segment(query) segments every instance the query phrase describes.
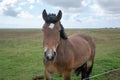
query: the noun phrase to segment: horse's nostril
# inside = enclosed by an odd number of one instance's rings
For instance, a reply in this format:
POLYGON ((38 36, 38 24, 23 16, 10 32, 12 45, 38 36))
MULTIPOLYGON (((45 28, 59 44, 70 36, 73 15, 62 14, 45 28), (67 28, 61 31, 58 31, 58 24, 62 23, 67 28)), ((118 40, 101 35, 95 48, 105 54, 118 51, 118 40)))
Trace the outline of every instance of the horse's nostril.
POLYGON ((48 60, 50 58, 48 57, 46 52, 44 52, 44 58, 48 60))
POLYGON ((46 52, 44 52, 44 57, 46 57, 46 52))
POLYGON ((54 52, 54 56, 56 57, 56 52, 54 52))
POLYGON ((44 58, 48 60, 50 58, 48 57, 46 52, 44 52, 44 58))

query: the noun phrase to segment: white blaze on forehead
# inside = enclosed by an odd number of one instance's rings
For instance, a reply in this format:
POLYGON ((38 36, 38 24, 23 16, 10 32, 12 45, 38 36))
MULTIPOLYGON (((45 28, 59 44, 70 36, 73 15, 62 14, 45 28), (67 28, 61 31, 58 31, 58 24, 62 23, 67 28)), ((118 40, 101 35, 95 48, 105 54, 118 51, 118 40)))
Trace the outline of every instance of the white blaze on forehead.
POLYGON ((52 22, 49 26, 50 29, 53 29, 54 28, 54 24, 52 22))

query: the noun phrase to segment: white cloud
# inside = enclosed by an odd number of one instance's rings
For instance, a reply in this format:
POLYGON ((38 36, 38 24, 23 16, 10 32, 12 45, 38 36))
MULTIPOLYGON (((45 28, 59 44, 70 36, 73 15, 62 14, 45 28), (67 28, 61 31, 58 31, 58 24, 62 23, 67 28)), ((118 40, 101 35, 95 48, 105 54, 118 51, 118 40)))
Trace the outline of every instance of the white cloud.
POLYGON ((14 7, 16 2, 18 1, 16 0, 2 0, 4 1, 0 2, 0 9, 4 9, 7 5, 8 6, 14 7))
POLYGON ((96 15, 97 16, 109 16, 114 17, 112 16, 116 17, 120 16, 120 4, 119 6, 120 0, 76 0, 78 1, 72 0, 58 0, 60 1, 56 0, 57 1, 53 0, 41 0, 44 2, 56 8, 56 9, 59 8, 57 9, 62 9, 62 11, 64 11, 66 13, 74 13, 72 14, 76 13, 80 13, 84 12, 85 7, 87 7, 92 6, 90 7, 96 15))
MULTIPOLYGON (((82 3, 83 0, 76 0, 78 1, 72 0, 41 0, 44 2, 48 4, 53 6, 54 7, 61 8, 61 9, 65 11, 63 12, 73 13, 77 13, 81 12, 84 6, 83 5, 83 4, 86 5, 86 2, 84 2, 82 3)), ((86 1, 87 1, 88 0, 86 0, 86 1)))
POLYGON ((26 18, 33 18, 35 17, 31 14, 27 12, 23 11, 21 11, 21 13, 17 15, 17 17, 26 18))
POLYGON ((19 7, 16 6, 16 2, 18 1, 14 0, 13 0, 6 2, 8 0, 6 0, 1 3, 0 4, 0 14, 2 14, 6 16, 10 16, 14 17, 18 16, 16 15, 20 13, 19 12, 23 9, 19 6, 19 7))
POLYGON ((33 2, 34 4, 36 0, 27 0, 28 2, 32 4, 33 2))
POLYGON ((22 7, 18 6, 20 7, 16 7, 17 12, 18 11, 22 10, 22 7))
POLYGON ((32 4, 36 2, 36 0, 17 0, 17 3, 22 6, 28 4, 32 4))
POLYGON ((22 2, 23 1, 19 2, 19 5, 22 6, 27 4, 28 3, 24 1, 22 2))
POLYGON ((104 12, 104 11, 101 7, 96 4, 92 5, 89 7, 95 12, 96 16, 103 16, 104 12))
POLYGON ((98 21, 96 20, 91 16, 87 16, 89 17, 85 17, 81 18, 81 22, 84 23, 88 24, 95 23, 95 21, 98 21))
POLYGON ((1 24, 0 28, 42 28, 43 21, 41 19, 35 18, 30 19, 26 18, 19 18, 15 17, 17 18, 7 17, 6 16, 2 17, 0 15, 0 18, 3 20, 0 20, 0 26, 1 24))
POLYGON ((47 2, 45 3, 55 6, 63 7, 64 8, 77 7, 81 6, 81 4, 82 0, 77 0, 77 2, 73 0, 43 0, 43 2, 47 2))
POLYGON ((119 6, 120 0, 94 0, 93 3, 94 4, 90 7, 96 12, 97 15, 104 16, 116 17, 120 16, 120 4, 119 6))
POLYGON ((16 16, 23 17, 32 17, 32 16, 29 12, 25 12, 21 11, 23 10, 23 7, 22 6, 26 4, 29 4, 30 5, 29 9, 30 9, 30 10, 34 8, 34 7, 35 6, 31 5, 30 4, 36 3, 34 2, 37 0, 25 0, 27 1, 23 0, 4 0, 0 2, 0 14, 2 15, 16 17, 16 16))
POLYGON ((16 17, 18 13, 18 10, 17 12, 16 8, 9 6, 8 6, 4 9, 3 10, 3 14, 9 16, 16 17))
POLYGON ((84 0, 80 3, 84 6, 87 6, 90 2, 92 0, 84 0))
POLYGON ((21 8, 18 9, 15 5, 17 2, 17 0, 3 0, 0 4, 0 14, 3 14, 9 16, 13 16, 13 17, 17 15, 20 9, 21 8))
POLYGON ((31 10, 35 7, 33 5, 30 5, 29 9, 31 10))
POLYGON ((3 0, 3 4, 9 4, 7 5, 11 4, 11 5, 16 3, 18 1, 16 0, 3 0))

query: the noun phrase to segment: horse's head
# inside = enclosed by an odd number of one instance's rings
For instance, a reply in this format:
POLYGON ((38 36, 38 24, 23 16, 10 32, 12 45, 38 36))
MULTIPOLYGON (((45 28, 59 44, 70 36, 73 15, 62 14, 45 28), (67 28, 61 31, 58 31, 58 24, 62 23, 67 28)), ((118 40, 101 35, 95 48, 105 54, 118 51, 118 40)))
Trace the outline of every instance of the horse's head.
POLYGON ((43 18, 45 22, 43 26, 43 32, 44 36, 43 41, 44 51, 44 55, 45 59, 49 60, 50 61, 54 60, 57 55, 57 52, 56 51, 58 46, 60 42, 60 38, 62 37, 63 39, 67 39, 67 36, 65 36, 64 29, 61 24, 60 21, 60 20, 62 16, 62 12, 60 10, 57 15, 55 14, 47 14, 46 10, 44 10, 42 14, 43 18))

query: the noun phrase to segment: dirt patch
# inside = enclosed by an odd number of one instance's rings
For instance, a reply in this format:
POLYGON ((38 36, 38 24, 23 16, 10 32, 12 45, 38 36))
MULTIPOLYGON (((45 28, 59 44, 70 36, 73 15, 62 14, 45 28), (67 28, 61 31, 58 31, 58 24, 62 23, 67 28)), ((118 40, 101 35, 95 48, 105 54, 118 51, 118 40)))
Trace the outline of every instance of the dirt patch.
POLYGON ((116 71, 108 73, 109 76, 118 78, 119 76, 120 78, 120 70, 118 71, 116 71))
POLYGON ((44 76, 35 76, 37 77, 33 78, 33 80, 44 80, 44 76))

